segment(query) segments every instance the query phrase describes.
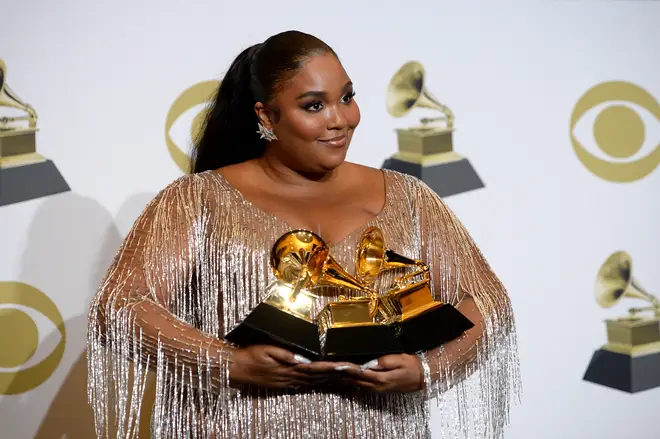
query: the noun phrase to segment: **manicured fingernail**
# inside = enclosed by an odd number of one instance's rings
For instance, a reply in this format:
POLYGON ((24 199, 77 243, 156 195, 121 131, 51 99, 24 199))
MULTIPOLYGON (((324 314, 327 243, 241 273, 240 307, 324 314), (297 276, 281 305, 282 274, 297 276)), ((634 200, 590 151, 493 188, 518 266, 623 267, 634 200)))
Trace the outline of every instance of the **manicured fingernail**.
POLYGON ((360 369, 363 371, 368 369, 372 369, 378 366, 378 359, 374 359, 360 366, 360 369))
POLYGON ((349 369, 351 367, 348 365, 342 365, 335 367, 336 372, 337 371, 341 371, 349 369))
POLYGON ((301 363, 307 364, 311 363, 311 360, 308 359, 301 355, 297 354, 295 354, 294 357, 294 361, 301 363))

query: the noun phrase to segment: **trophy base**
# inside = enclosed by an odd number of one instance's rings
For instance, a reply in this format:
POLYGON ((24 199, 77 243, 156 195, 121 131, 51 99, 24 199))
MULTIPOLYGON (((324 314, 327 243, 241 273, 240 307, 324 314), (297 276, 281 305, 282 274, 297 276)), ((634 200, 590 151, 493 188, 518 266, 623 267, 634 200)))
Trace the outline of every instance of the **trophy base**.
POLYGON ((259 344, 274 345, 303 356, 311 360, 317 360, 320 356, 320 345, 317 325, 268 305, 264 303, 260 303, 241 323, 226 335, 225 339, 240 346, 247 346, 259 344))
POLYGON ((4 168, 0 168, 0 206, 17 203, 60 193, 70 191, 70 188, 53 162, 48 160, 38 162, 4 168))
POLYGON ((485 187, 481 179, 467 158, 460 158, 459 160, 443 163, 424 165, 406 161, 393 157, 385 160, 381 167, 384 169, 388 169, 415 176, 423 181, 441 197, 447 197, 453 195, 478 189, 485 187))
POLYGON ((340 362, 345 361, 360 365, 385 355, 405 353, 405 349, 395 335, 391 328, 385 325, 360 325, 352 326, 329 328, 325 335, 325 341, 322 350, 323 360, 340 362))
POLYGON ((635 393, 655 388, 660 386, 660 352, 638 356, 633 356, 604 349, 600 349, 594 353, 585 373, 583 379, 590 382, 614 389, 630 393, 635 393))
POLYGON ((402 320, 393 324, 396 329, 397 336, 404 348, 406 353, 412 354, 424 351, 441 345, 458 337, 466 331, 474 327, 474 324, 452 305, 439 303, 437 307, 434 307, 421 314, 409 319, 402 320))

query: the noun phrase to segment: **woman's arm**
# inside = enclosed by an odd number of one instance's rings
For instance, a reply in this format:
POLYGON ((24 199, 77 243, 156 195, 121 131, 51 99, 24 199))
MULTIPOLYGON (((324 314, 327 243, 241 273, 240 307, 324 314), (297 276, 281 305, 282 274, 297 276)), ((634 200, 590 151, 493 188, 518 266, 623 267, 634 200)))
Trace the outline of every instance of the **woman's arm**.
MULTIPOLYGON (((149 371, 156 372, 156 409, 166 410, 166 392, 161 387, 174 380, 180 389, 188 388, 224 399, 229 395, 229 367, 234 349, 218 337, 222 328, 218 319, 217 297, 209 302, 202 302, 208 295, 201 292, 199 275, 206 242, 202 211, 204 203, 201 181, 194 177, 178 180, 157 195, 138 218, 115 257, 90 307, 88 333, 88 396, 95 414, 97 437, 107 437, 109 420, 114 417, 118 428, 130 430, 139 423, 140 406, 144 397, 146 377, 149 371), (209 313, 204 319, 199 318, 199 312, 209 313), (203 319, 206 325, 199 326, 203 319)), ((182 391, 181 395, 192 398, 194 393, 182 391)))
POLYGON ((442 400, 443 393, 456 387, 458 417, 463 419, 462 423, 473 417, 473 424, 483 428, 487 437, 500 437, 503 426, 509 421, 507 416, 512 397, 520 396, 521 390, 514 314, 510 299, 504 286, 489 265, 465 227, 440 198, 423 182, 417 180, 413 208, 418 218, 422 243, 421 259, 430 265, 432 290, 436 299, 454 306, 476 325, 457 339, 419 355, 424 371, 424 385, 427 397, 442 400), (475 380, 466 381, 471 375, 476 375, 475 380), (477 387, 464 388, 464 384, 477 387))
POLYGON ((450 388, 470 375, 478 357, 478 347, 484 340, 485 326, 483 317, 472 298, 468 296, 462 299, 456 308, 473 323, 474 327, 464 333, 459 337, 437 348, 431 349, 418 355, 422 363, 423 379, 423 386, 430 397, 437 396, 450 388))

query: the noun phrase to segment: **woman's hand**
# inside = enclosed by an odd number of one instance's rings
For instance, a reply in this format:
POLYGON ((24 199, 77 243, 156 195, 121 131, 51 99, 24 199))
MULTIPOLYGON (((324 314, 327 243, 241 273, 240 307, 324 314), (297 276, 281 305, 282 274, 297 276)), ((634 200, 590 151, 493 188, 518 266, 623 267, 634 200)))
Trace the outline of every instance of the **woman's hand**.
POLYGON ((327 380, 336 374, 335 369, 339 363, 321 362, 311 362, 307 359, 282 348, 266 345, 257 345, 238 349, 232 354, 232 363, 229 369, 230 380, 232 384, 276 388, 289 388, 293 389, 310 386, 327 380))
POLYGON ((419 391, 423 388, 424 383, 423 372, 420 360, 416 355, 402 354, 388 355, 372 361, 360 367, 348 367, 344 371, 347 376, 346 380, 350 383, 380 393, 403 393, 419 391))

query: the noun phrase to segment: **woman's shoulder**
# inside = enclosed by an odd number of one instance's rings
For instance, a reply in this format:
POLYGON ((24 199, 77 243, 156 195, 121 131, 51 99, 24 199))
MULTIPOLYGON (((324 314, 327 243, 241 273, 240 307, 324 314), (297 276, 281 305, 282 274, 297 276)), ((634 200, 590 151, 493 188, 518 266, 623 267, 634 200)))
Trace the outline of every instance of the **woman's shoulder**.
POLYGON ((190 173, 177 177, 161 189, 153 199, 151 204, 167 204, 172 206, 185 205, 205 204, 209 201, 219 199, 222 193, 229 190, 227 183, 219 172, 211 171, 205 171, 198 173, 190 173))
POLYGON ((421 211, 426 211, 430 208, 444 207, 444 203, 438 195, 421 179, 413 175, 389 169, 381 168, 375 168, 362 165, 357 165, 363 177, 362 181, 368 184, 376 184, 378 178, 385 178, 386 200, 386 206, 393 206, 397 209, 402 209, 410 212, 414 215, 418 215, 421 211))
POLYGON ((204 193, 211 191, 226 191, 229 189, 221 173, 210 170, 197 173, 191 173, 185 174, 174 179, 161 190, 162 194, 174 195, 176 193, 182 192, 186 194, 192 195, 197 191, 204 193))
POLYGON ((403 173, 397 171, 384 168, 377 168, 356 163, 350 163, 363 177, 378 178, 382 178, 378 176, 384 176, 388 183, 397 183, 409 187, 417 186, 421 183, 423 183, 420 179, 412 175, 403 173))
POLYGON ((389 182, 388 186, 391 194, 392 198, 398 197, 401 200, 405 200, 407 205, 415 216, 426 212, 432 211, 437 213, 444 212, 448 212, 449 208, 441 197, 425 182, 419 177, 393 170, 384 169, 383 171, 389 182))
POLYGON ((424 182, 419 178, 413 175, 404 173, 397 171, 389 169, 382 169, 382 171, 388 180, 395 182, 407 189, 416 189, 424 185, 424 182))
POLYGON ((376 182, 380 178, 385 178, 386 187, 388 195, 395 194, 405 194, 409 199, 420 197, 431 196, 432 198, 435 194, 425 182, 416 176, 398 171, 384 168, 376 168, 361 164, 351 163, 354 168, 362 176, 361 181, 368 183, 376 182))

